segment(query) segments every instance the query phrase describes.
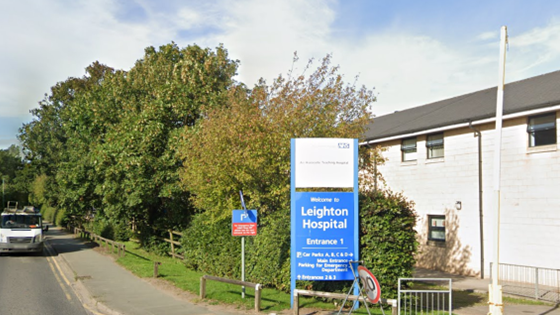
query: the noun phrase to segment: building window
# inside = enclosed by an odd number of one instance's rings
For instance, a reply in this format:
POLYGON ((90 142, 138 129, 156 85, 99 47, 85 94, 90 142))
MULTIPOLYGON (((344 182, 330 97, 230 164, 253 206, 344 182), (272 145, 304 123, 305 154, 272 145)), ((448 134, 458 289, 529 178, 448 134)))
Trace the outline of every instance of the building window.
POLYGON ((556 116, 555 112, 550 114, 529 117, 527 128, 529 139, 529 147, 532 147, 544 145, 556 144, 556 116))
POLYGON ((443 133, 438 133, 436 134, 429 135, 428 134, 426 143, 427 153, 427 159, 442 158, 444 155, 444 140, 443 133))
POLYGON ((408 161, 413 161, 417 159, 417 142, 416 137, 412 137, 414 138, 410 138, 404 139, 403 138, 401 146, 402 156, 402 160, 403 162, 408 161))
POLYGON ((443 241, 443 243, 446 239, 445 236, 445 216, 443 215, 428 215, 428 221, 429 225, 428 232, 428 240, 437 241, 443 241))

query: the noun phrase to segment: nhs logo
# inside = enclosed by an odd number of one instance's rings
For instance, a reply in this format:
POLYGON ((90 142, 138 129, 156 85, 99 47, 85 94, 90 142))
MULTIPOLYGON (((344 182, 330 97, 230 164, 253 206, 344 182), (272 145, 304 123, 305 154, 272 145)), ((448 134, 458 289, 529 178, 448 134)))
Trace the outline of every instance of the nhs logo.
POLYGON ((338 143, 338 148, 341 149, 348 149, 350 148, 350 144, 348 143, 338 143))

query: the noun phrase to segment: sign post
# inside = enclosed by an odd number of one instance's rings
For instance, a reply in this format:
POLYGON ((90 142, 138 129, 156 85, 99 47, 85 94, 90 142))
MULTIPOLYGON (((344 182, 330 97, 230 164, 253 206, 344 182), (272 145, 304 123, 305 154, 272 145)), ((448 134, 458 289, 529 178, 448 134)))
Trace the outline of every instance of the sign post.
MULTIPOLYGON (((355 280, 349 262, 359 260, 358 217, 358 140, 337 138, 302 138, 291 140, 291 287, 292 296, 291 303, 293 308, 293 296, 298 280, 328 281, 355 280), (296 188, 351 188, 353 192, 297 192, 296 188)), ((357 294, 357 285, 354 290, 357 294)))
MULTIPOLYGON (((247 210, 244 201, 242 192, 240 191, 241 202, 242 204, 243 210, 233 210, 232 215, 232 236, 241 236, 242 238, 241 258, 242 277, 241 281, 245 281, 245 236, 255 236, 257 233, 257 210, 247 210)), ((242 298, 245 298, 245 286, 242 286, 242 298)))

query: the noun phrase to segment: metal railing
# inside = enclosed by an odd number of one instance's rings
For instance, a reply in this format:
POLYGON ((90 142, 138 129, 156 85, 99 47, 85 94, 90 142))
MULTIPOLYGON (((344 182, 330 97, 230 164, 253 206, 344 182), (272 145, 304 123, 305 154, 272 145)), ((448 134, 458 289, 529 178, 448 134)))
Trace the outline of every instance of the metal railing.
POLYGON ((448 278, 399 278, 398 289, 398 314, 406 315, 411 314, 452 314, 452 280, 448 278), (408 288, 402 288, 405 284, 408 288))
MULTIPOLYGON (((349 295, 342 293, 336 293, 316 291, 296 289, 293 296, 293 315, 299 315, 299 296, 307 296, 320 297, 324 298, 346 300, 355 301, 357 300, 361 302, 365 303, 364 297, 356 295, 349 295)), ((391 306, 391 315, 398 315, 397 300, 393 299, 388 299, 380 298, 379 303, 383 304, 387 304, 391 306)))
MULTIPOLYGON (((560 269, 545 268, 530 266, 500 263, 499 268, 499 279, 504 293, 533 298, 538 300, 542 300, 554 302, 560 302, 560 269)), ((492 270, 492 263, 490 263, 490 270, 492 270)), ((492 280, 492 274, 490 276, 492 280)))

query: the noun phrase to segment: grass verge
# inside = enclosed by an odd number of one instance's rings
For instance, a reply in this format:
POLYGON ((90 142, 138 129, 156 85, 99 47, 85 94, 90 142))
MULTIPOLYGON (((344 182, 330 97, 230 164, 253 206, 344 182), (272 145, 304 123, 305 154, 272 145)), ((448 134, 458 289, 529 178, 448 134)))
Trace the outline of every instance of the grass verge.
MULTIPOLYGON (((154 269, 154 262, 162 262, 158 267, 158 278, 165 280, 177 287, 199 296, 200 279, 205 274, 187 269, 180 260, 169 257, 163 257, 147 252, 140 248, 138 244, 133 242, 126 242, 126 256, 117 259, 118 263, 139 277, 144 278, 153 277, 154 269)), ((254 290, 246 287, 246 299, 241 299, 241 286, 214 281, 206 281, 206 301, 210 304, 216 304, 220 303, 232 305, 239 310, 254 311, 254 290)), ((290 310, 290 294, 275 289, 265 288, 261 294, 261 312, 278 312, 290 310)), ((334 311, 338 311, 333 302, 307 297, 300 297, 299 302, 300 308, 334 311)), ((374 305, 369 307, 372 314, 382 314, 378 305, 374 305)), ((352 314, 368 314, 363 306, 352 314)), ((390 314, 390 306, 384 306, 385 311, 390 314)))
MULTIPOLYGON (((158 269, 158 278, 166 281, 180 289, 199 296, 200 282, 203 273, 187 269, 180 260, 169 257, 163 257, 145 251, 139 248, 139 244, 132 242, 126 242, 127 251, 126 256, 117 259, 118 263, 141 278, 153 278, 154 262, 160 262, 158 269)), ((227 304, 237 309, 252 312, 254 308, 254 290, 246 287, 246 299, 241 299, 241 286, 212 281, 206 281, 206 302, 212 305, 219 304, 227 304)), ((286 313, 290 308, 290 294, 275 289, 265 288, 261 295, 261 312, 279 312, 286 313)), ((456 309, 480 305, 487 305, 487 294, 469 291, 453 290, 453 308, 456 309)), ((300 297, 299 302, 300 309, 313 310, 339 311, 334 302, 323 299, 307 297, 300 297)), ((538 301, 504 296, 503 300, 505 304, 543 305, 548 304, 538 301)), ((378 305, 370 305, 371 314, 382 314, 378 305)), ((362 305, 359 309, 351 313, 355 314, 367 314, 367 310, 362 305)), ((383 305, 386 314, 392 313, 389 305, 383 305)), ((315 311, 310 314, 319 314, 315 311)), ((200 301, 195 298, 194 302, 200 301)), ((341 303, 338 299, 336 302, 341 303)))

